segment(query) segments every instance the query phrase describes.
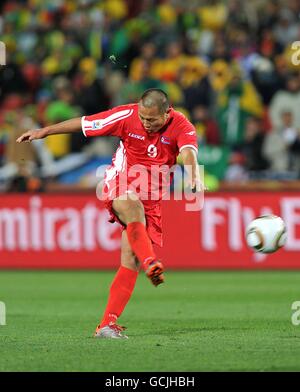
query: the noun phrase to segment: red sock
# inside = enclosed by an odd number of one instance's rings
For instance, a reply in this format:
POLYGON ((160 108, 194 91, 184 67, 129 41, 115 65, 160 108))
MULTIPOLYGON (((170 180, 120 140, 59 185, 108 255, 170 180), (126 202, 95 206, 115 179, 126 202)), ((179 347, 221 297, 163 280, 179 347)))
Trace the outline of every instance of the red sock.
POLYGON ((111 285, 109 297, 105 312, 103 318, 101 322, 100 327, 107 325, 112 322, 115 323, 117 319, 122 313, 131 296, 135 286, 136 280, 139 272, 127 268, 122 266, 120 266, 111 285))
POLYGON ((152 245, 151 241, 147 233, 145 226, 140 222, 132 222, 127 225, 127 232, 128 240, 133 251, 142 265, 142 269, 146 270, 150 262, 156 258, 152 245))

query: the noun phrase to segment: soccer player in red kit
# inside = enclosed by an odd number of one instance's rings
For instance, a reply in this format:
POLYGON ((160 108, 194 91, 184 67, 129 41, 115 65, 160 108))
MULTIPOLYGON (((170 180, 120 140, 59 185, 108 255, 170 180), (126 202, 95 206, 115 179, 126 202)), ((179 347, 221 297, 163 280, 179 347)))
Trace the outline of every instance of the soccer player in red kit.
POLYGON ((123 227, 121 246, 121 264, 111 285, 108 301, 102 320, 96 329, 94 336, 102 338, 128 338, 122 332, 124 328, 117 324, 117 320, 121 315, 133 292, 140 267, 145 271, 146 275, 155 286, 164 282, 163 265, 156 257, 152 244, 162 246, 161 203, 163 180, 156 185, 159 189, 159 198, 151 199, 152 190, 150 180, 144 183, 141 193, 136 192, 132 186, 135 178, 128 173, 136 165, 143 166, 149 175, 152 167, 165 165, 170 168, 176 163, 176 158, 180 152, 184 164, 192 168, 189 181, 189 186, 197 191, 202 190, 197 163, 197 140, 194 126, 188 121, 184 115, 170 107, 166 93, 159 89, 151 89, 144 92, 138 104, 123 105, 94 115, 77 118, 36 130, 30 130, 18 138, 17 142, 30 141, 43 138, 50 135, 82 131, 86 137, 103 136, 115 136, 120 138, 120 145, 112 161, 112 165, 106 170, 103 189, 103 197, 110 214, 111 222, 118 221, 123 227))

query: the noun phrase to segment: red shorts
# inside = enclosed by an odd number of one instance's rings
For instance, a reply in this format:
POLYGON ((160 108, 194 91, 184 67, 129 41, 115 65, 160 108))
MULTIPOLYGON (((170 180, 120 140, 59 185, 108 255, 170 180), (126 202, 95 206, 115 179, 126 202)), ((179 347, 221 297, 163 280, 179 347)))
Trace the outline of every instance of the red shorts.
MULTIPOLYGON (((123 183, 120 179, 120 175, 114 176, 108 180, 107 177, 103 185, 102 192, 102 199, 105 203, 105 207, 109 210, 110 215, 109 223, 118 222, 125 230, 126 225, 118 219, 112 207, 113 200, 118 197, 131 191, 130 184, 125 176, 123 183)), ((143 204, 145 213, 146 222, 146 226, 147 232, 150 238, 153 243, 158 245, 161 247, 163 243, 162 238, 162 228, 161 205, 161 200, 144 200, 143 198, 139 198, 143 204)), ((133 190, 134 194, 136 192, 133 190)))
MULTIPOLYGON (((140 200, 143 204, 145 213, 146 222, 146 226, 147 232, 152 242, 153 243, 162 247, 163 243, 162 232, 161 201, 140 200)), ((113 223, 114 222, 119 222, 125 230, 126 225, 118 219, 112 207, 113 200, 105 200, 105 206, 108 210, 110 214, 109 222, 113 223)))

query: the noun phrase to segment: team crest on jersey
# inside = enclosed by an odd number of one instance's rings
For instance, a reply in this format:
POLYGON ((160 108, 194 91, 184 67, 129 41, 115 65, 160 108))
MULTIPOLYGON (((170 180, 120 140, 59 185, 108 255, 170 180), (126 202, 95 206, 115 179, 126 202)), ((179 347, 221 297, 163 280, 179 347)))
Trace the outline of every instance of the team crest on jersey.
POLYGON ((162 136, 161 138, 161 142, 164 144, 166 144, 170 145, 171 143, 171 142, 169 137, 162 136))
POLYGON ((93 129, 100 129, 102 128, 102 124, 100 120, 96 120, 98 121, 93 121, 93 126, 92 124, 93 129))

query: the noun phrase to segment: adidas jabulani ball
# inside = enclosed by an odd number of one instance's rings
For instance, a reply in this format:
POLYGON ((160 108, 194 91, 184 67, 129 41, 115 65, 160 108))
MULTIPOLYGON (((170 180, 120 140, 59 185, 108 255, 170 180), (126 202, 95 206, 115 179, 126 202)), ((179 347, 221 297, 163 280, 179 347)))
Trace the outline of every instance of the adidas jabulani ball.
POLYGON ((272 253, 276 251, 280 248, 284 246, 287 238, 286 227, 284 221, 279 217, 275 215, 263 215, 255 219, 247 226, 246 233, 246 241, 249 247, 256 252, 267 253, 272 253))

